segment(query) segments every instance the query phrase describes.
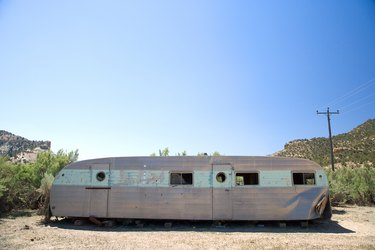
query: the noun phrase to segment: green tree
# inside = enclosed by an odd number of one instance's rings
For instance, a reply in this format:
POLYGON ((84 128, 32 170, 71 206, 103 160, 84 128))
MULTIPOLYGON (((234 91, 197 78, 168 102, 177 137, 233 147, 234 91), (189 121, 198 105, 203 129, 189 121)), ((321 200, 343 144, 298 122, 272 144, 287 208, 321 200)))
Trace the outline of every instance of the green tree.
POLYGON ((3 195, 4 191, 6 191, 6 188, 3 182, 3 181, 0 180, 0 199, 3 195))
MULTIPOLYGON (((7 159, 3 157, 0 157, 0 201, 4 194, 7 190, 6 186, 7 182, 5 178, 6 174, 5 172, 7 171, 5 166, 7 161, 7 159)), ((1 207, 0 205, 0 209, 1 211, 1 207)))
POLYGON ((184 151, 181 151, 183 152, 176 154, 179 156, 187 156, 187 153, 185 149, 184 151))
POLYGON ((35 208, 36 195, 35 193, 37 181, 34 168, 32 164, 9 164, 5 165, 7 169, 3 169, 2 176, 3 180, 5 180, 6 190, 2 198, 6 208, 8 210, 12 208, 35 208))
POLYGON ((355 168, 353 169, 348 167, 344 168, 338 169, 334 172, 330 170, 327 171, 327 174, 330 186, 330 190, 331 198, 332 202, 337 203, 346 203, 362 205, 369 205, 375 203, 375 168, 369 166, 365 167, 355 168))
POLYGON ((39 214, 43 214, 45 216, 44 220, 47 221, 50 219, 51 215, 50 216, 49 205, 49 199, 51 187, 54 180, 54 176, 53 175, 49 173, 45 173, 44 176, 41 181, 41 184, 38 190, 37 190, 40 195, 38 201, 39 199, 39 214))
POLYGON ((198 151, 197 156, 207 156, 207 153, 199 152, 198 151))
POLYGON ((69 152, 61 150, 54 154, 52 151, 42 152, 38 154, 37 159, 35 163, 21 164, 20 163, 16 164, 11 162, 6 158, 0 158, 0 211, 4 211, 16 208, 37 208, 39 200, 48 198, 44 195, 48 192, 38 192, 44 188, 47 177, 51 184, 51 175, 52 177, 65 166, 78 159, 78 150, 69 152))
POLYGON ((42 178, 43 178, 45 173, 49 173, 53 175, 54 176, 65 166, 77 160, 79 155, 78 150, 67 152, 61 149, 55 154, 51 151, 42 152, 38 154, 37 159, 35 165, 37 172, 38 179, 39 183, 42 178))
POLYGON ((169 151, 168 147, 164 148, 163 150, 159 149, 159 156, 169 156, 169 151))

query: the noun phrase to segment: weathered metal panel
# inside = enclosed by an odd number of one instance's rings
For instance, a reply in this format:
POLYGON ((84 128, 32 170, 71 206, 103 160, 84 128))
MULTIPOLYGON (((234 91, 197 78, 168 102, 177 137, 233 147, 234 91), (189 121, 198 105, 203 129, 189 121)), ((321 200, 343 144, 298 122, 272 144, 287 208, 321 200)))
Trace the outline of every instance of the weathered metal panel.
POLYGON ((244 220, 306 220, 320 217, 315 210, 315 205, 319 203, 324 195, 328 197, 328 182, 323 170, 315 163, 306 160, 296 159, 265 157, 205 157, 127 157, 98 159, 76 162, 64 168, 56 177, 51 192, 51 205, 52 213, 58 216, 81 217, 95 216, 100 217, 125 218, 176 219, 182 219, 223 220, 227 219, 244 220), (171 171, 193 172, 193 185, 170 186, 169 181, 169 175, 171 171), (310 185, 292 186, 292 171, 307 171, 315 173, 316 185, 310 185), (235 173, 240 171, 259 173, 259 185, 249 186, 236 186, 235 173), (215 177, 218 172, 224 172, 227 176, 226 182, 221 183, 217 182, 215 177), (99 182, 96 177, 99 172, 103 172, 107 178, 99 182))
POLYGON ((93 164, 89 165, 90 172, 91 176, 90 181, 92 182, 89 184, 93 187, 109 187, 110 185, 111 174, 110 173, 110 164, 108 163, 106 164, 93 164), (103 173, 104 179, 102 180, 100 180, 97 178, 99 174, 103 173))
POLYGON ((89 217, 89 205, 90 199, 89 194, 84 187, 80 186, 60 185, 53 185, 51 189, 51 193, 50 200, 52 214, 56 216, 79 217, 89 217))
POLYGON ((103 218, 107 217, 108 213, 107 212, 108 204, 107 206, 108 200, 108 194, 109 190, 107 189, 91 189, 86 191, 89 193, 90 198, 89 205, 89 216, 97 217, 99 218, 103 218))
POLYGON ((291 173, 292 172, 283 170, 284 171, 276 170, 266 170, 268 171, 263 171, 260 173, 259 180, 259 185, 265 187, 292 187, 291 173))
POLYGON ((203 189, 175 187, 167 188, 129 188, 115 187, 111 189, 111 194, 109 206, 109 217, 118 218, 172 219, 206 220, 212 220, 211 210, 212 212, 212 196, 211 189, 203 189))
POLYGON ((320 217, 312 209, 316 203, 315 197, 319 197, 328 191, 326 189, 318 188, 306 188, 289 189, 281 188, 252 188, 248 189, 238 188, 234 188, 232 196, 233 202, 233 220, 306 220, 320 217))
POLYGON ((213 177, 212 170, 206 170, 204 171, 200 170, 196 170, 198 171, 194 171, 194 187, 199 188, 209 188, 211 189, 213 185, 213 177))
POLYGON ((86 192, 88 193, 89 199, 89 216, 97 217, 102 218, 107 217, 108 213, 108 194, 110 191, 110 163, 102 163, 100 164, 90 164, 89 166, 91 177, 91 181, 90 186, 85 187, 86 192))
POLYGON ((233 176, 232 175, 233 170, 231 165, 226 164, 224 165, 213 165, 213 173, 212 177, 213 183, 213 193, 212 198, 213 202, 212 206, 213 216, 213 220, 232 220, 232 197, 231 199, 232 180, 233 176), (219 178, 222 173, 224 178, 219 178))
POLYGON ((316 181, 316 186, 323 187, 328 187, 328 180, 326 174, 325 174, 323 169, 319 169, 321 170, 316 170, 315 173, 316 173, 315 177, 316 181))

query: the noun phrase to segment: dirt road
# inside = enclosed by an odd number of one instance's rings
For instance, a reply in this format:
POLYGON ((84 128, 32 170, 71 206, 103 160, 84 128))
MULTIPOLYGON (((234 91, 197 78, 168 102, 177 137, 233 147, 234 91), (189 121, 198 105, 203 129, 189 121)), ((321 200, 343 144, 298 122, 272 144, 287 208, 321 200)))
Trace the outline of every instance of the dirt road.
POLYGON ((247 249, 251 248, 264 249, 375 249, 375 207, 361 207, 352 206, 348 207, 333 207, 333 221, 309 225, 306 229, 295 223, 287 223, 285 228, 279 227, 277 223, 261 223, 256 225, 247 223, 237 223, 219 226, 207 222, 185 223, 181 222, 173 224, 172 228, 165 228, 161 222, 148 222, 141 228, 133 225, 127 226, 119 225, 109 228, 86 224, 82 226, 77 226, 66 220, 46 224, 41 223, 41 217, 36 215, 32 212, 24 212, 20 214, 11 214, 0 218, 0 249, 247 249))

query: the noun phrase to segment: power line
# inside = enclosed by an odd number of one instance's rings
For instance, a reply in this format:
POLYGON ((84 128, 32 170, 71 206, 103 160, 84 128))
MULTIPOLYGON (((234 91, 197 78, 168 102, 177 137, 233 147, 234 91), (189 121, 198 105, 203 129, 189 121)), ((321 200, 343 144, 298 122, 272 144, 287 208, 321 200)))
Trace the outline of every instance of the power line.
POLYGON ((375 95, 375 91, 374 93, 368 95, 354 101, 342 107, 341 108, 341 109, 345 109, 346 108, 354 105, 355 104, 360 103, 360 102, 369 98, 375 95))
POLYGON ((335 171, 334 164, 333 146, 331 131, 330 119, 330 115, 335 114, 339 114, 339 110, 338 110, 335 112, 330 112, 328 107, 326 112, 322 112, 316 111, 316 112, 318 115, 321 114, 327 115, 328 124, 329 134, 330 147, 331 159, 332 171, 335 171))
POLYGON ((348 110, 342 111, 344 112, 341 112, 346 114, 351 112, 362 108, 370 104, 375 103, 375 100, 371 100, 371 101, 364 103, 362 105, 354 107, 348 110))
POLYGON ((375 77, 373 78, 350 91, 343 95, 337 98, 336 98, 330 102, 329 102, 327 106, 330 106, 335 105, 344 101, 356 95, 365 90, 371 86, 375 84, 375 77))

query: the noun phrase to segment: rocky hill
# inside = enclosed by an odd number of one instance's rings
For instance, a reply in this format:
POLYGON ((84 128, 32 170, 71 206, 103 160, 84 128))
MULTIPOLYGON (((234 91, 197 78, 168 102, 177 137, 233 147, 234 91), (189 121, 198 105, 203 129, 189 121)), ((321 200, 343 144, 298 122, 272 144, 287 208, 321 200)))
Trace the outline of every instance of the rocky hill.
POLYGON ((22 137, 13 134, 3 130, 0 130, 0 156, 8 157, 14 162, 23 162, 21 163, 33 162, 35 161, 38 153, 44 151, 50 150, 51 145, 51 141, 32 141, 22 137))
MULTIPOLYGON (((355 128, 350 132, 338 135, 333 137, 335 164, 335 167, 339 168, 344 166, 353 167, 358 167, 366 165, 374 166, 375 162, 375 119, 369 119, 369 120, 355 128)), ((328 167, 330 164, 330 150, 328 138, 313 138, 311 139, 302 139, 291 141, 284 146, 284 149, 274 154, 276 156, 280 156, 309 159, 314 161, 323 166, 328 167)))

